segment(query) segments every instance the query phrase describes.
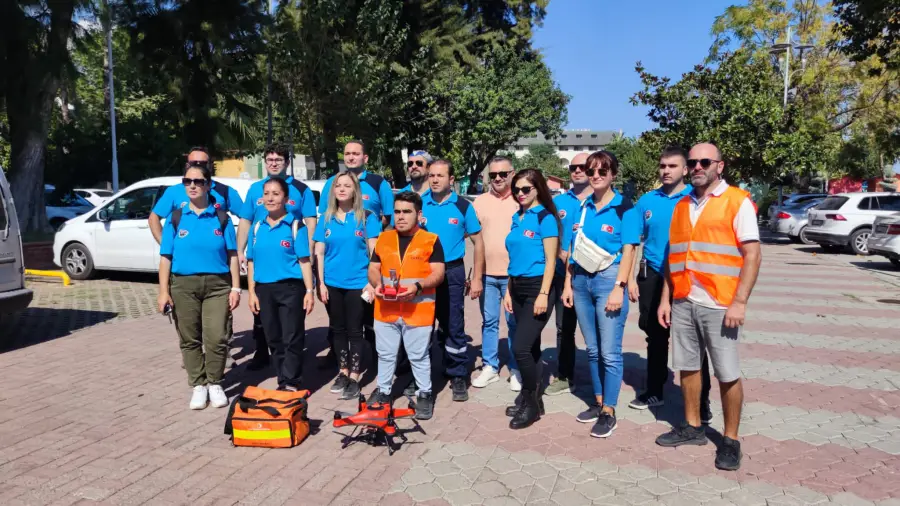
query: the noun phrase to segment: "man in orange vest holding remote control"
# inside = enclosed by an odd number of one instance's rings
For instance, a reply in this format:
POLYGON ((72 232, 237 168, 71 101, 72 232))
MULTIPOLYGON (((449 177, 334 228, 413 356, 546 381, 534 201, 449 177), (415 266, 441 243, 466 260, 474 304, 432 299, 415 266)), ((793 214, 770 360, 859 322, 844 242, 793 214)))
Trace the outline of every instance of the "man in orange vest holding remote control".
POLYGON ((378 359, 377 387, 368 400, 370 404, 392 402, 391 391, 401 340, 407 353, 417 388, 416 419, 428 420, 433 416, 434 400, 431 384, 431 370, 429 350, 435 315, 436 287, 443 282, 445 270, 443 250, 437 235, 421 229, 419 223, 422 216, 422 199, 416 192, 407 191, 394 196, 394 229, 383 232, 377 240, 371 260, 368 274, 370 283, 375 287, 374 326, 378 359))
POLYGON ((718 147, 704 142, 693 147, 688 156, 687 164, 694 190, 676 204, 670 227, 670 242, 666 268, 667 278, 663 287, 658 313, 659 323, 666 328, 671 327, 673 346, 673 369, 680 371, 681 386, 684 398, 685 422, 671 431, 658 437, 656 441, 660 446, 706 445, 707 438, 700 419, 701 368, 702 358, 707 352, 720 387, 724 416, 724 437, 716 452, 715 467, 725 470, 738 470, 742 456, 738 435, 743 398, 738 350, 738 343, 746 311, 746 304, 757 279, 761 258, 756 208, 747 192, 727 184, 721 177, 725 165, 718 147))

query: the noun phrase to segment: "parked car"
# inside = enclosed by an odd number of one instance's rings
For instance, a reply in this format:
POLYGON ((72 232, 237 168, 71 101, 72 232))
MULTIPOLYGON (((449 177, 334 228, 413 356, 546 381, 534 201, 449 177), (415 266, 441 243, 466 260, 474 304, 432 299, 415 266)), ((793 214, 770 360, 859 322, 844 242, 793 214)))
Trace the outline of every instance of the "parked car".
POLYGON ((816 206, 824 200, 824 198, 808 200, 798 206, 781 208, 769 224, 770 230, 775 233, 788 236, 794 242, 806 244, 816 244, 806 236, 806 230, 808 223, 808 211, 816 206))
POLYGON ((33 298, 33 291, 25 287, 24 260, 21 236, 15 207, 13 204, 11 190, 1 167, 0 170, 0 315, 16 312, 27 308, 33 298))
POLYGON ((900 212, 890 216, 878 216, 873 224, 873 230, 868 239, 867 247, 870 254, 881 255, 887 257, 894 266, 900 268, 900 212))
POLYGON ((819 244, 827 251, 837 251, 848 246, 855 254, 868 255, 868 241, 876 218, 880 216, 888 216, 900 211, 900 193, 876 192, 859 192, 857 193, 843 193, 828 197, 808 213, 809 224, 806 231, 806 237, 819 244))
POLYGON ((84 214, 96 207, 73 191, 68 191, 58 190, 51 185, 45 185, 45 206, 48 222, 55 230, 59 230, 62 225, 68 220, 84 214))
POLYGON ((112 197, 113 193, 112 191, 104 189, 74 189, 75 194, 83 198, 95 206, 101 205, 107 201, 112 197))
POLYGON ((810 194, 794 194, 784 197, 783 201, 779 206, 776 202, 769 206, 767 216, 770 223, 774 220, 778 212, 782 209, 796 207, 805 203, 811 200, 821 200, 829 196, 828 194, 818 193, 812 193, 810 194))
MULTIPOLYGON (((74 279, 87 279, 99 270, 157 272, 160 258, 159 248, 149 228, 148 218, 153 207, 167 187, 181 183, 181 177, 170 176, 148 179, 134 184, 118 192, 105 204, 83 215, 68 221, 55 235, 53 248, 54 262, 74 279)), ((234 188, 243 200, 254 181, 247 179, 214 177, 214 179, 234 188)), ((237 217, 232 217, 235 227, 239 221, 237 217)))

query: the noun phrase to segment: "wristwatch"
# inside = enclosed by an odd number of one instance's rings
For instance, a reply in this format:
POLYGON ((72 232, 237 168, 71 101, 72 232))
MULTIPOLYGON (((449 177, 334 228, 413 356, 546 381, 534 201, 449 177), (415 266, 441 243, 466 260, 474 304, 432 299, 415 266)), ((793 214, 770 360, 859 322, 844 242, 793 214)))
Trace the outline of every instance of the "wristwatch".
POLYGON ((617 281, 615 284, 615 285, 624 289, 627 287, 627 282, 625 281, 617 281))
POLYGON ((423 290, 423 286, 418 282, 415 282, 415 285, 417 289, 416 294, 416 295, 420 294, 423 290))

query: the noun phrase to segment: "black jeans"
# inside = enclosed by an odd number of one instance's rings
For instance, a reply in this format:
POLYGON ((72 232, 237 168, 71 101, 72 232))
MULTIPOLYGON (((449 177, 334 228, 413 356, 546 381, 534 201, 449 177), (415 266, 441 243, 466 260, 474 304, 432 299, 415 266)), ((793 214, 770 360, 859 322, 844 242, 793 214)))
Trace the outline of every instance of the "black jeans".
MULTIPOLYGON (((669 377, 668 360, 668 349, 670 330, 660 325, 657 314, 661 299, 664 276, 647 265, 645 272, 642 268, 637 277, 639 292, 639 328, 646 333, 647 351, 647 371, 646 394, 663 398, 664 394, 664 387, 669 377)), ((702 361, 702 385, 701 401, 704 406, 709 403, 710 380, 708 358, 704 353, 702 361)))
POLYGON ((257 353, 262 353, 268 357, 268 350, 264 328, 260 316, 255 313, 253 320, 253 324, 252 335, 255 342, 257 353))
POLYGON ((553 284, 557 297, 554 308, 557 331, 557 338, 558 370, 557 375, 558 379, 574 380, 576 354, 575 334, 577 322, 577 317, 574 307, 570 308, 565 306, 561 297, 564 286, 565 274, 557 272, 554 277, 553 284))
POLYGON ((346 289, 327 286, 328 300, 329 330, 333 334, 334 348, 338 361, 341 370, 348 369, 353 375, 361 372, 361 359, 363 348, 364 302, 361 297, 362 289, 346 289))
POLYGON ((302 304, 307 290, 302 280, 286 280, 272 283, 256 283, 256 292, 260 306, 260 316, 271 353, 279 388, 289 387, 300 388, 303 367, 305 336, 305 322, 306 314, 302 304))
POLYGON ((537 368, 537 364, 541 358, 541 333, 549 319, 550 310, 556 302, 558 295, 552 284, 549 294, 547 311, 535 317, 533 310, 535 301, 540 292, 543 276, 535 277, 510 277, 508 289, 512 300, 513 311, 517 323, 512 350, 520 370, 523 389, 535 391, 539 390, 540 384, 537 368))

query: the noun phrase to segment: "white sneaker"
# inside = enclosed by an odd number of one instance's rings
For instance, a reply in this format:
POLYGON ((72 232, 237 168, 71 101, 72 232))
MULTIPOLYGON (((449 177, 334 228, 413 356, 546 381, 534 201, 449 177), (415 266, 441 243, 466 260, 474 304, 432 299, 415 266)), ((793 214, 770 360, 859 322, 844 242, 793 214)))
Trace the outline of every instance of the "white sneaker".
POLYGON ((203 409, 207 406, 208 396, 208 391, 207 386, 203 385, 200 385, 193 387, 193 394, 191 398, 190 405, 190 409, 195 410, 199 410, 203 409))
POLYGON ((210 403, 213 407, 218 408, 222 408, 228 406, 229 402, 228 398, 223 389, 219 384, 209 385, 208 390, 210 403))
POLYGON ((521 376, 518 370, 513 370, 510 376, 509 382, 511 391, 518 392, 522 390, 521 380, 521 376))
POLYGON ((497 371, 491 366, 484 366, 480 374, 476 378, 472 380, 472 386, 478 388, 483 388, 492 383, 499 381, 499 376, 497 371))

